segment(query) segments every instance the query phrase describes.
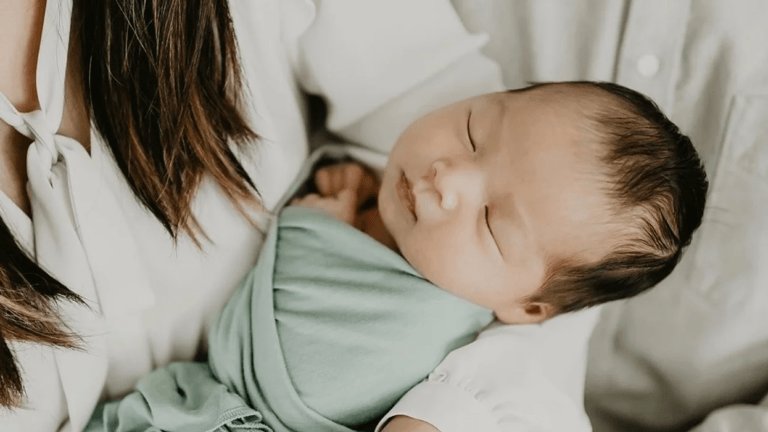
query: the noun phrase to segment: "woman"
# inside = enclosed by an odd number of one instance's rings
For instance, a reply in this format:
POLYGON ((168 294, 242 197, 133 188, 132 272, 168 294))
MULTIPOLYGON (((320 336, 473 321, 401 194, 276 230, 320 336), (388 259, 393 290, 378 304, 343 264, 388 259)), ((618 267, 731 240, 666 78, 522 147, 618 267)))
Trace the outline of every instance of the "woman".
MULTIPOLYGON (((447 0, 381 2, 285 0, 154 0, 12 0, 4 2, 0 19, 2 65, 0 71, 0 190, 0 404, 11 409, 0 411, 0 430, 81 430, 98 401, 120 397, 131 390, 141 376, 172 361, 191 360, 206 350, 201 344, 214 317, 257 256, 268 215, 308 154, 307 119, 303 91, 323 95, 329 106, 328 128, 341 136, 384 152, 412 119, 433 108, 461 98, 502 88, 497 67, 477 52, 484 39, 467 34, 447 0)), ((385 430, 437 430, 427 424, 398 415, 385 430)), ((419 397, 410 396, 411 413, 419 413, 419 397)), ((496 421, 467 416, 469 423, 496 421)))

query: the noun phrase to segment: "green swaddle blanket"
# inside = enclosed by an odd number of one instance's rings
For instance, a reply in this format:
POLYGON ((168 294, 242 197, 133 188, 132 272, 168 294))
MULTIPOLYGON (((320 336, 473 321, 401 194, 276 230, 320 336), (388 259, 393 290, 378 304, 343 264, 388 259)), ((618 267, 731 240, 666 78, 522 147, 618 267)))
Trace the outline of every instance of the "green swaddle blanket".
POLYGON ((373 430, 378 421, 404 393, 427 376, 451 350, 470 342, 475 334, 493 320, 492 312, 450 294, 428 282, 400 256, 363 233, 317 210, 300 207, 287 207, 269 232, 258 262, 229 301, 209 335, 209 363, 176 363, 151 373, 140 381, 136 391, 122 400, 100 405, 86 431, 171 430, 205 432, 217 430, 271 430, 277 432, 341 432, 373 430))

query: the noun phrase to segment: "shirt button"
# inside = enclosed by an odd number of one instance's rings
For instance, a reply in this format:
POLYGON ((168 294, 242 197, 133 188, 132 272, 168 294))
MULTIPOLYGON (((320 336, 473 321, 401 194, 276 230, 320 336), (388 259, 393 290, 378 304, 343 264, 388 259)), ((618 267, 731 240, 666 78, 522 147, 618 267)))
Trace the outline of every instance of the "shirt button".
POLYGON ((647 54, 640 57, 637 62, 637 68, 639 73, 643 76, 649 78, 655 75, 659 71, 660 63, 659 58, 651 54, 647 54))

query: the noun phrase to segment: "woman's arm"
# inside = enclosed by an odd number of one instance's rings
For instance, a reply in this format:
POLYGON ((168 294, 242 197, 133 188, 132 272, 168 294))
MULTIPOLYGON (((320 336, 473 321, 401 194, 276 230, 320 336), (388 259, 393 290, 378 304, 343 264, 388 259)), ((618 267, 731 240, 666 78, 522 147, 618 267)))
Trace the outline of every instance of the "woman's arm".
POLYGON ((599 314, 599 307, 556 317, 538 325, 503 325, 493 324, 481 334, 475 342, 451 352, 427 379, 414 387, 394 406, 381 422, 376 432, 392 432, 400 429, 389 429, 394 419, 401 417, 392 427, 402 425, 404 431, 430 425, 427 431, 458 432, 473 430, 486 432, 566 430, 570 432, 585 432, 592 429, 583 407, 583 393, 588 339, 599 314))

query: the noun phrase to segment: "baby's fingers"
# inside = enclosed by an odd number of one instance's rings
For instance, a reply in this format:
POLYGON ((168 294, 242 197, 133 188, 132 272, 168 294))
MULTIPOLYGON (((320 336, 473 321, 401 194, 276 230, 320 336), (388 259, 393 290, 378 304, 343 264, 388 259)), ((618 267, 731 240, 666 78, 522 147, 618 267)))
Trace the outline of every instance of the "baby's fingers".
POLYGON ((352 189, 348 188, 344 188, 338 192, 335 196, 335 198, 340 204, 344 206, 348 206, 352 208, 352 210, 356 210, 357 200, 357 193, 352 189))
POLYGON ((333 189, 333 175, 331 171, 330 167, 325 167, 318 170, 317 171, 314 178, 315 184, 321 196, 326 196, 331 195, 335 192, 333 189))
POLYGON ((295 199, 291 201, 291 205, 296 205, 319 209, 324 211, 342 221, 352 224, 355 218, 356 208, 356 192, 349 189, 343 189, 337 195, 326 197, 322 197, 317 194, 309 194, 304 197, 295 199))
POLYGON ((349 188, 342 189, 335 197, 334 201, 337 218, 350 224, 354 223, 357 207, 357 192, 349 188))
POLYGON ((299 198, 295 198, 291 200, 290 205, 300 205, 312 207, 316 206, 323 199, 318 194, 312 193, 299 198))
POLYGON ((345 178, 346 164, 336 164, 320 168, 315 174, 315 184, 321 196, 325 197, 337 194, 340 191, 345 188, 346 184, 345 178))
POLYGON ((314 177, 315 184, 321 196, 337 195, 341 190, 348 188, 356 190, 360 187, 360 183, 366 172, 365 168, 358 163, 349 162, 345 162, 323 167, 317 170, 314 177))

